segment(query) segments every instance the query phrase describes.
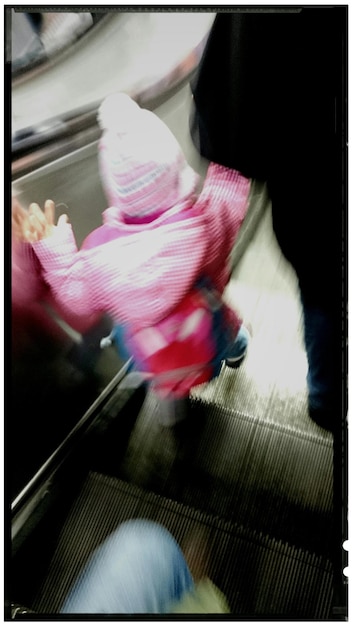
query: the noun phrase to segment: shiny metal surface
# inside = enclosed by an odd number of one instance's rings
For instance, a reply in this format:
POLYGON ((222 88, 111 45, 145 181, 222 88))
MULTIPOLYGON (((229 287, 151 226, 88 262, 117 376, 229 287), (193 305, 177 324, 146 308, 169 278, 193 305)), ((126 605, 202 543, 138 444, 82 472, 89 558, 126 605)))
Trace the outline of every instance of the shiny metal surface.
POLYGON ((12 132, 17 133, 26 128, 39 126, 45 121, 54 118, 65 120, 68 114, 97 107, 106 95, 115 91, 124 91, 144 102, 158 96, 177 84, 195 68, 199 59, 215 14, 208 12, 155 12, 145 11, 129 12, 111 11, 106 18, 67 51, 51 62, 12 81, 12 132))
POLYGON ((47 63, 13 80, 12 89, 12 178, 18 178, 98 139, 100 134, 96 120, 96 113, 103 98, 113 91, 124 91, 130 94, 143 106, 154 109, 162 102, 168 102, 172 96, 172 91, 182 86, 196 68, 203 50, 214 17, 213 13, 136 13, 110 12, 94 26, 92 30, 69 48, 67 52, 47 63))
POLYGON ((131 363, 127 362, 117 373, 108 384, 77 423, 64 440, 60 443, 59 447, 55 450, 26 485, 22 491, 16 496, 11 505, 11 512, 13 516, 25 503, 34 490, 39 488, 42 481, 50 472, 54 472, 65 459, 65 449, 67 454, 69 447, 75 436, 79 435, 87 429, 92 420, 112 394, 116 391, 118 386, 123 380, 127 376, 131 363))

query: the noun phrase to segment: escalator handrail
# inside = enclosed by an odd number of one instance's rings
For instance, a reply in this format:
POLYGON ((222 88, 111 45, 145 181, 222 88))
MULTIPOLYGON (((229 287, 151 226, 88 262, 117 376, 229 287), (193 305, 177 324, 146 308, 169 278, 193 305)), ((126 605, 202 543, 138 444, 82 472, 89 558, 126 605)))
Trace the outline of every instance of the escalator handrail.
MULTIPOLYGON (((81 109, 63 119, 54 118, 47 120, 37 127, 29 127, 14 135, 12 142, 12 178, 13 182, 17 179, 75 150, 85 147, 91 143, 98 141, 102 133, 97 120, 98 110, 101 102, 88 109, 81 109)), ((179 89, 189 82, 196 68, 188 73, 178 77, 168 85, 164 84, 160 86, 160 93, 156 88, 141 94, 129 94, 142 107, 152 110, 157 106, 163 104, 179 89)))
MULTIPOLYGON (((101 102, 95 102, 84 107, 68 112, 65 116, 45 120, 37 126, 26 127, 16 132, 12 138, 12 175, 16 178, 33 169, 41 166, 56 157, 55 144, 57 144, 61 156, 63 143, 67 142, 67 151, 71 148, 70 143, 76 134, 80 147, 92 141, 92 134, 100 135, 97 119, 97 113, 101 102)), ((210 26, 208 31, 201 40, 167 75, 157 78, 154 83, 135 92, 128 93, 141 106, 153 110, 156 102, 160 104, 167 101, 171 93, 190 80, 197 68, 204 50, 210 30, 210 26)))
POLYGON ((91 405, 58 447, 49 457, 11 503, 11 512, 12 516, 16 515, 20 509, 24 506, 32 494, 42 485, 43 481, 61 465, 66 457, 73 443, 78 437, 83 435, 101 410, 104 404, 114 393, 119 385, 129 372, 132 364, 132 359, 129 359, 121 368, 91 405))

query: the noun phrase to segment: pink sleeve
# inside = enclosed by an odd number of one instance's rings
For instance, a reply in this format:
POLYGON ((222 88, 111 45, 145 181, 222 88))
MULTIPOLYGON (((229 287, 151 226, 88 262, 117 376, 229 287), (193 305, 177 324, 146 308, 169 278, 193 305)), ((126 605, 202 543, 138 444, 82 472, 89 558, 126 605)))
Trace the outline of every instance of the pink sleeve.
POLYGON ((98 311, 95 306, 90 284, 89 273, 85 265, 84 252, 79 252, 77 248, 71 225, 66 224, 60 227, 56 227, 52 236, 32 244, 33 248, 41 263, 44 278, 50 286, 53 294, 65 311, 80 315, 86 316, 98 311))
POLYGON ((208 238, 208 260, 207 271, 210 275, 216 287, 222 292, 229 279, 229 267, 228 260, 248 208, 250 185, 250 180, 246 178, 236 171, 214 163, 210 163, 201 194, 197 202, 203 204, 202 208, 207 228, 208 238))
POLYGON ((246 213, 248 206, 248 200, 250 188, 250 180, 242 175, 237 171, 214 163, 210 163, 199 200, 211 200, 208 204, 211 220, 216 220, 225 221, 224 225, 230 231, 231 237, 235 238, 238 232, 246 213))

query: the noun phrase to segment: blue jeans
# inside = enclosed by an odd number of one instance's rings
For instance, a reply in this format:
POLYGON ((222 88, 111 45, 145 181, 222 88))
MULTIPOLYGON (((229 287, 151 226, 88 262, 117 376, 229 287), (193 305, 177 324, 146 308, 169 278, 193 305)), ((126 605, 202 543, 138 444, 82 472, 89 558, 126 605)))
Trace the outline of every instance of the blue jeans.
POLYGON ((181 550, 174 538, 163 526, 146 520, 126 521, 96 549, 66 598, 60 613, 83 613, 102 614, 167 613, 171 604, 180 600, 185 593, 193 589, 194 583, 181 550))
POLYGON ((304 336, 308 362, 307 382, 310 408, 318 410, 336 410, 338 406, 338 401, 341 394, 339 383, 339 365, 342 349, 338 341, 338 332, 332 315, 322 307, 307 303, 302 293, 302 299, 304 319, 304 336))

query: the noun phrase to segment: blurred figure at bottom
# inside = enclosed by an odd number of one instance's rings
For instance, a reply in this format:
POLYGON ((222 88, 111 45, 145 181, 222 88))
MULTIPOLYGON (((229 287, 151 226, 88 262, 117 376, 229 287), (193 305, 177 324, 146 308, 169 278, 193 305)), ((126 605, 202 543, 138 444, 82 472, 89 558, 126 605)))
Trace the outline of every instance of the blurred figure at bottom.
POLYGON ((223 595, 211 581, 205 577, 194 579, 181 549, 171 534, 162 526, 153 522, 141 519, 126 522, 120 525, 93 554, 72 588, 61 609, 61 613, 112 614, 216 613, 228 613, 229 609, 223 595))

